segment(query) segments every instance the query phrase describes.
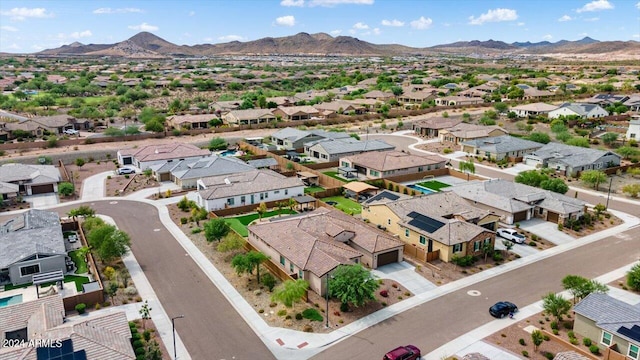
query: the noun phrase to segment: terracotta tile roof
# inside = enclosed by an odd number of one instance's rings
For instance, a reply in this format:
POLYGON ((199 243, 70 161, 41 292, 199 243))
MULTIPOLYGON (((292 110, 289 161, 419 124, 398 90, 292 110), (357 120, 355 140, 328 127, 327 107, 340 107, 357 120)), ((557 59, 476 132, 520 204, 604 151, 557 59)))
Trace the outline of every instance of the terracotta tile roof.
POLYGON ((349 156, 345 158, 353 163, 367 168, 376 170, 381 172, 385 171, 403 169, 432 165, 446 162, 446 159, 437 155, 417 155, 406 153, 399 151, 384 151, 380 152, 367 152, 355 155, 349 156))
POLYGON ((231 174, 202 178, 201 182, 208 188, 199 192, 201 197, 208 200, 240 195, 297 187, 304 187, 303 181, 297 177, 286 177, 274 171, 267 169, 257 169, 236 174, 231 174))
POLYGON ((205 149, 201 149, 192 144, 186 143, 171 143, 165 144, 150 145, 139 148, 132 148, 120 150, 120 155, 129 155, 135 157, 138 161, 143 162, 162 160, 167 160, 179 158, 183 158, 201 156, 209 156, 211 152, 205 149))

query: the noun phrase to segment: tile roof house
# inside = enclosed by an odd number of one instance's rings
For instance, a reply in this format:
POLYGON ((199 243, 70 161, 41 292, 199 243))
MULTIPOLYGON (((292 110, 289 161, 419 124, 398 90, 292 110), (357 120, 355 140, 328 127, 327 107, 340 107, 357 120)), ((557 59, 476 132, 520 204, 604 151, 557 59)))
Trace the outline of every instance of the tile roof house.
POLYGON ((50 340, 55 346, 21 346, 0 348, 0 360, 17 359, 30 360, 51 359, 129 360, 136 359, 131 342, 131 334, 126 315, 124 311, 101 314, 94 314, 89 317, 77 316, 66 318, 62 298, 58 296, 49 296, 35 300, 0 308, 0 339, 18 339, 26 341, 50 340), (55 350, 55 354, 49 351, 55 350))
POLYGON ((35 165, 14 163, 0 164, 0 182, 8 183, 18 185, 18 190, 20 194, 31 195, 47 193, 57 193, 58 184, 62 179, 58 168, 52 165, 35 165))
POLYGON ((247 172, 202 178, 197 181, 197 204, 209 211, 217 210, 230 207, 257 204, 264 202, 279 201, 304 194, 304 183, 297 177, 286 177, 269 169, 255 169, 247 172))
POLYGON ((298 149, 303 148, 305 143, 327 138, 339 139, 340 138, 347 138, 351 136, 344 132, 330 132, 322 130, 301 130, 294 128, 287 127, 276 132, 271 135, 272 140, 279 148, 290 149, 298 149))
POLYGON ((493 137, 497 136, 508 135, 507 131, 498 126, 491 126, 477 125, 465 123, 460 123, 450 128, 440 130, 438 135, 441 143, 445 144, 458 145, 463 142, 479 138, 493 137))
POLYGON ((341 167, 355 168, 358 173, 362 173, 367 179, 374 179, 392 176, 417 173, 441 168, 445 168, 446 159, 437 155, 423 155, 411 154, 399 151, 384 151, 380 152, 367 152, 351 156, 341 157, 339 161, 341 167))
POLYGON ((223 114, 223 119, 227 124, 234 125, 249 125, 267 123, 276 121, 276 117, 270 109, 246 109, 242 110, 233 110, 224 115, 223 114))
POLYGON ((604 169, 620 165, 621 157, 614 152, 568 145, 560 143, 551 142, 529 154, 525 155, 523 161, 527 165, 545 168, 549 168, 568 176, 577 176, 581 171, 595 169, 604 169))
POLYGON ((575 317, 574 326, 574 332, 590 339, 603 350, 605 359, 629 359, 640 360, 640 304, 631 305, 606 294, 592 293, 574 306, 575 317))
POLYGON ((38 117, 32 118, 25 120, 16 122, 8 123, 5 126, 10 133, 16 130, 26 131, 35 136, 40 137, 44 135, 44 130, 54 134, 62 134, 67 129, 74 129, 74 118, 65 114, 61 115, 38 117))
POLYGON ((204 158, 210 156, 211 152, 205 149, 201 149, 193 144, 187 143, 168 143, 166 144, 154 144, 136 148, 131 148, 119 150, 117 154, 119 164, 124 165, 133 165, 142 170, 148 169, 153 165, 162 164, 166 162, 180 161, 183 160, 204 158))
POLYGON ((172 181, 184 189, 189 189, 196 188, 196 181, 201 178, 222 175, 233 174, 255 170, 255 167, 247 164, 235 157, 224 157, 212 155, 204 158, 168 162, 156 164, 151 166, 152 173, 157 181, 172 181))
POLYGON ((461 151, 471 154, 472 156, 499 161, 506 158, 519 159, 528 154, 542 147, 544 144, 507 135, 483 138, 469 140, 461 143, 461 151))
POLYGON ((314 105, 315 108, 323 112, 324 112, 325 116, 348 114, 350 113, 361 114, 365 113, 367 111, 367 107, 360 105, 355 104, 345 101, 339 100, 337 101, 327 102, 314 105))
POLYGON ((273 110, 273 114, 281 119, 285 121, 291 121, 308 120, 312 118, 318 117, 320 114, 319 110, 312 106, 304 105, 302 106, 293 106, 279 107, 273 110))
POLYGON ((66 252, 61 224, 57 213, 35 209, 31 209, 1 224, 0 225, 0 283, 10 283, 14 285, 18 285, 32 282, 32 275, 60 271, 66 274, 66 252))
POLYGON ((1 204, 1 200, 6 200, 10 198, 15 198, 18 196, 19 190, 19 185, 6 182, 0 182, 0 202, 1 204))
POLYGON ((388 151, 395 149, 395 146, 389 144, 381 140, 366 140, 362 141, 351 137, 337 139, 333 138, 327 139, 323 139, 304 144, 304 152, 312 161, 323 162, 329 162, 338 161, 343 157, 368 152, 388 151))
POLYGON ((518 117, 527 117, 532 116, 547 115, 551 111, 556 109, 559 107, 556 105, 552 105, 544 103, 533 103, 529 104, 526 104, 513 107, 509 110, 515 112, 518 117))
POLYGON ((463 198, 452 192, 442 192, 416 197, 401 197, 386 190, 362 203, 363 209, 362 218, 398 236, 400 240, 415 247, 423 253, 425 257, 429 254, 436 255, 441 261, 450 261, 453 256, 480 255, 483 245, 488 244, 495 245, 495 231, 499 217, 487 210, 483 210, 470 205, 463 198))
POLYGON ((445 96, 447 97, 436 98, 434 103, 438 106, 446 106, 467 105, 472 105, 484 103, 484 99, 481 97, 456 96, 445 96))
POLYGON ((302 278, 310 283, 310 288, 322 296, 326 292, 326 274, 342 264, 361 263, 367 267, 376 268, 383 265, 403 261, 403 243, 389 235, 337 210, 320 208, 308 213, 283 219, 271 218, 271 221, 249 226, 249 243, 270 257, 271 261, 285 272, 294 278, 302 278))
POLYGON ((435 117, 437 118, 432 118, 417 120, 412 123, 412 128, 417 134, 431 138, 439 136, 439 130, 451 128, 463 122, 461 118, 451 118, 435 117))
POLYGON ((493 179, 481 182, 474 182, 453 186, 442 190, 445 191, 453 191, 473 206, 488 210, 500 216, 502 221, 508 224, 512 224, 536 217, 555 223, 565 223, 569 218, 576 219, 584 215, 586 202, 557 193, 501 179, 493 179))
POLYGON ((557 109, 553 110, 548 113, 548 117, 551 119, 555 119, 561 116, 576 116, 580 118, 587 119, 604 117, 610 115, 607 111, 599 105, 583 103, 562 103, 557 109))
POLYGON ((186 128, 187 129, 204 129, 209 128, 209 121, 213 119, 217 119, 217 116, 213 114, 199 114, 197 115, 174 115, 167 118, 167 124, 172 127, 176 129, 186 128))

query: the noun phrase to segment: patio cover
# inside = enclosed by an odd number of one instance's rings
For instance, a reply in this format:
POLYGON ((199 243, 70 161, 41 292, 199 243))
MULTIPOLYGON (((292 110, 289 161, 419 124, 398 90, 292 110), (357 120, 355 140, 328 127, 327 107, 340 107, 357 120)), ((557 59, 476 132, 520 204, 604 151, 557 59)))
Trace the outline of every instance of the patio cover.
POLYGON ((299 196, 293 197, 293 200, 297 202, 298 204, 302 204, 311 203, 316 201, 316 198, 306 195, 303 195, 299 196))
POLYGON ((362 192, 364 192, 372 190, 378 190, 378 188, 372 185, 362 182, 349 182, 351 183, 344 184, 343 187, 344 188, 358 194, 362 192))

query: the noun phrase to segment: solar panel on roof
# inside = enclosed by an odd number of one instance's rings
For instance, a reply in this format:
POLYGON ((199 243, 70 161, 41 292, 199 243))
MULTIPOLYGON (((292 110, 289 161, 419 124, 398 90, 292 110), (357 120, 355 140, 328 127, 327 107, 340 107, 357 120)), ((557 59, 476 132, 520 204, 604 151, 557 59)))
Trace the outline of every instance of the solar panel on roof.
POLYGON ((429 233, 432 233, 444 226, 444 223, 424 215, 418 213, 413 211, 407 215, 413 219, 408 222, 408 224, 417 228, 425 231, 429 233))
POLYGON ((87 360, 87 358, 85 350, 81 350, 74 352, 73 348, 73 344, 71 338, 66 340, 62 341, 62 346, 40 347, 36 349, 37 360, 87 360))
POLYGON ((631 328, 621 327, 618 329, 618 333, 622 335, 626 336, 633 340, 638 341, 640 341, 640 326, 636 325, 635 325, 631 328))

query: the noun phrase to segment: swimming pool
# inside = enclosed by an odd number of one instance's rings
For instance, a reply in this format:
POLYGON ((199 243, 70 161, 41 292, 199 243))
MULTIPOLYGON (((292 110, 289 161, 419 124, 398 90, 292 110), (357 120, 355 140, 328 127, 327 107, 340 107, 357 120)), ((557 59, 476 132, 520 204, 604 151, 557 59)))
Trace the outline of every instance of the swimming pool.
POLYGON ((415 184, 410 184, 412 185, 407 185, 407 187, 421 192, 424 194, 430 194, 436 192, 434 191, 429 189, 415 184))
POLYGON ((235 156, 237 152, 238 151, 232 150, 227 150, 220 153, 219 156, 223 157, 230 156, 235 156))
POLYGON ((5 307, 11 305, 22 303, 22 295, 20 294, 4 298, 0 298, 0 307, 5 307))

